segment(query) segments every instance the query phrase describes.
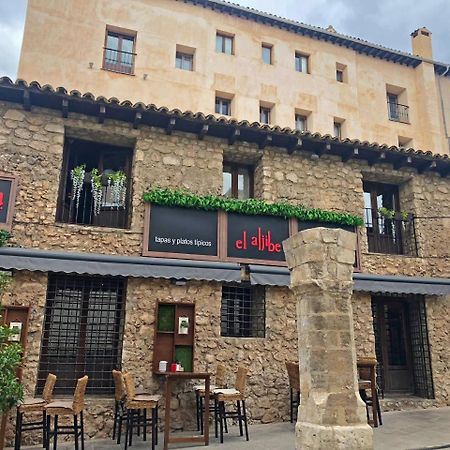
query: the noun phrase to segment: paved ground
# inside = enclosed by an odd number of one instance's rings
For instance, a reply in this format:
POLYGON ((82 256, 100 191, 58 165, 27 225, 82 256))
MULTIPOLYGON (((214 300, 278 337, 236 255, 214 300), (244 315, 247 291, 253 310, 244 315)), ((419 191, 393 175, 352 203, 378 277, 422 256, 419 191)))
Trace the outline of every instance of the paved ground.
MULTIPOLYGON (((450 408, 442 408, 438 409, 420 410, 402 412, 383 413, 383 426, 374 430, 375 450, 413 450, 436 449, 450 449, 450 408)), ((229 434, 225 436, 223 446, 212 436, 209 448, 227 450, 294 450, 294 426, 289 423, 280 423, 267 425, 257 425, 249 427, 250 439, 249 443, 239 436, 238 427, 230 427, 229 434)), ((86 450, 112 450, 121 448, 109 440, 87 442, 86 450)), ((150 442, 144 443, 137 437, 130 450, 149 450, 151 446, 150 442)), ((192 450, 204 449, 204 446, 191 446, 183 443, 183 447, 170 445, 170 448, 188 448, 192 450)), ((75 448, 71 445, 58 445, 58 449, 66 450, 75 448)), ((162 450, 162 433, 159 434, 161 441, 157 448, 162 450)), ((22 450, 42 448, 40 447, 22 447, 22 450)))

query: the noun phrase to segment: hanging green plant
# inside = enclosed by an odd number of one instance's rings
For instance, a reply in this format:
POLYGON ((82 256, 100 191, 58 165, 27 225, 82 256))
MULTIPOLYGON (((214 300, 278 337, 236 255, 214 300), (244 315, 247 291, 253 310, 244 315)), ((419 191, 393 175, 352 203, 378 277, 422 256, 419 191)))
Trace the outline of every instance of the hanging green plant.
POLYGON ((387 219, 391 219, 391 220, 395 218, 395 211, 385 207, 379 207, 378 210, 379 215, 387 219))
POLYGON ((4 246, 8 240, 9 240, 11 236, 10 233, 5 230, 0 230, 0 247, 4 246))
POLYGON ((101 205, 103 192, 102 177, 98 172, 98 170, 94 168, 91 172, 91 187, 94 205, 93 204, 93 209, 94 215, 98 215, 100 212, 101 205))
POLYGON ((79 206, 80 197, 84 184, 85 174, 85 170, 86 166, 84 164, 71 169, 72 191, 72 195, 75 200, 76 204, 77 210, 79 206))
POLYGON ((223 210, 230 213, 237 213, 251 215, 268 215, 279 216, 287 218, 296 218, 302 221, 332 223, 351 226, 359 226, 363 225, 363 221, 360 217, 347 213, 327 211, 314 208, 308 208, 302 205, 294 205, 286 203, 268 203, 263 200, 252 199, 242 200, 228 198, 211 195, 203 196, 197 195, 185 190, 174 190, 167 188, 155 188, 143 195, 144 201, 154 204, 208 210, 223 210))
POLYGON ((115 173, 107 175, 107 179, 108 185, 111 191, 112 201, 117 208, 121 207, 125 207, 126 194, 127 190, 127 178, 124 172, 120 171, 115 172, 115 173))

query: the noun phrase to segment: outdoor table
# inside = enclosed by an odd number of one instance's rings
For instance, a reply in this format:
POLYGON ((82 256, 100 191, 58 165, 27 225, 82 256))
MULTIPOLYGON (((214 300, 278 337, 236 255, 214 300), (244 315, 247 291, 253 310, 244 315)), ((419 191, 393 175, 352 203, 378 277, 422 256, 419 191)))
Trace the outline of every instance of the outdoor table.
POLYGON ((188 443, 203 442, 205 446, 209 445, 209 409, 210 387, 210 381, 211 373, 182 372, 164 372, 165 382, 165 417, 164 440, 164 445, 163 449, 167 450, 170 443, 188 443), (170 434, 170 405, 172 390, 172 380, 186 380, 189 379, 200 379, 205 380, 205 397, 204 420, 204 435, 186 436, 175 436, 170 434))

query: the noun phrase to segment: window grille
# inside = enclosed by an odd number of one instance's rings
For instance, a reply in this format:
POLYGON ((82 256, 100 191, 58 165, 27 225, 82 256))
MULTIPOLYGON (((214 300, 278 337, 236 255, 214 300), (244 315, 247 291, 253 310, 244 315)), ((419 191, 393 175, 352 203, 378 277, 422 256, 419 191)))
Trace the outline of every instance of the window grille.
POLYGON ((229 286, 225 285, 222 289, 221 322, 221 336, 238 337, 265 337, 265 292, 264 287, 259 286, 255 287, 229 286))
POLYGON ((42 392, 48 372, 54 373, 58 378, 55 390, 56 394, 67 394, 72 395, 77 379, 85 374, 89 376, 87 394, 111 394, 115 390, 111 373, 112 369, 120 367, 123 335, 123 323, 126 282, 123 278, 95 277, 85 277, 69 275, 49 275, 46 308, 37 385, 38 393, 42 392))

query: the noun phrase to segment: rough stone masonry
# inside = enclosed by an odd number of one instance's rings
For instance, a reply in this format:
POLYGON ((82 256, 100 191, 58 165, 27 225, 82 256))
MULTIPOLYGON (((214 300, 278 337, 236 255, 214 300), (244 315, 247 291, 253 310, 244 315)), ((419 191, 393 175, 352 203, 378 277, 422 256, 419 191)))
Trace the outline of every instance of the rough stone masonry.
POLYGON ((364 404, 357 393, 356 358, 351 300, 353 286, 352 275, 356 237, 354 233, 338 229, 329 229, 320 227, 303 231, 283 242, 288 265, 291 272, 291 288, 297 301, 297 319, 301 393, 302 397, 296 427, 296 441, 297 449, 328 449, 365 450, 373 449, 373 439, 372 430, 366 421, 364 404))

